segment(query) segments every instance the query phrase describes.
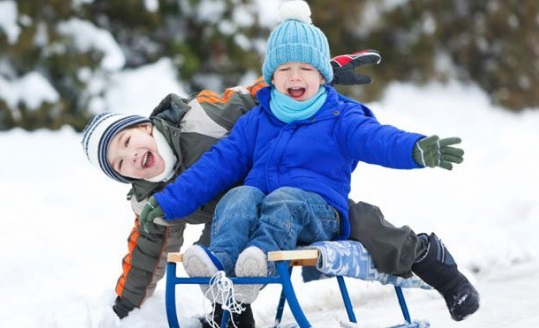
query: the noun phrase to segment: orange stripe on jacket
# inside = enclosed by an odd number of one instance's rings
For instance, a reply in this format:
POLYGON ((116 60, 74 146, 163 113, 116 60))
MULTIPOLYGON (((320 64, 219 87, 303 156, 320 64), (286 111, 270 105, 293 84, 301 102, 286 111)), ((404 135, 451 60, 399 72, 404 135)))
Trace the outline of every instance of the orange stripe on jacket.
POLYGON ((123 292, 128 273, 129 273, 132 267, 131 263, 132 255, 133 251, 137 245, 137 239, 140 235, 137 228, 138 226, 138 215, 135 221, 135 226, 133 227, 129 236, 128 245, 128 254, 124 258, 122 264, 122 274, 118 280, 115 291, 116 291, 117 295, 122 296, 123 292))
MULTIPOLYGON (((138 229, 139 221, 137 214, 134 227, 132 228, 130 236, 128 242, 128 247, 129 253, 124 257, 122 267, 122 274, 117 283, 115 290, 118 296, 122 297, 125 286, 125 282, 132 268, 132 256, 133 252, 138 245, 137 241, 141 235, 139 234, 138 229)), ((168 242, 169 228, 166 226, 166 230, 159 254, 151 275, 150 285, 155 281, 156 272, 163 257, 165 255, 164 252, 168 242)), ((148 288, 144 288, 144 294, 142 298, 142 302, 146 301, 148 288)), ((135 304, 134 305, 139 306, 142 304, 135 304)))
MULTIPOLYGON (((231 97, 239 92, 238 90, 233 88, 228 88, 230 89, 226 89, 222 96, 214 91, 204 90, 199 93, 196 98, 201 103, 205 102, 208 103, 228 103, 231 97)), ((254 98, 259 90, 267 85, 262 77, 260 77, 251 85, 246 87, 246 88, 254 98)))

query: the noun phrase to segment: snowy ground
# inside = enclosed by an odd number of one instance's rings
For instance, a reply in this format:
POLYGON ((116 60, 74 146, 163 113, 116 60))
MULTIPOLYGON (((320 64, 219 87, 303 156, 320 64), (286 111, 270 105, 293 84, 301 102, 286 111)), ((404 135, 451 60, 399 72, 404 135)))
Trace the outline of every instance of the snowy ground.
MULTIPOLYGON (((464 163, 450 172, 439 169, 400 171, 361 165, 354 174, 352 198, 371 202, 381 207, 389 221, 397 225, 409 224, 417 232, 436 232, 443 240, 482 295, 482 309, 467 321, 456 323, 450 319, 442 300, 435 292, 416 290, 406 292, 412 316, 430 321, 433 327, 539 327, 539 288, 536 283, 539 279, 539 204, 538 200, 539 172, 537 165, 539 134, 539 111, 529 111, 516 115, 490 106, 485 96, 472 86, 433 86, 423 89, 395 84, 381 102, 368 104, 382 122, 427 134, 462 137, 466 153, 464 163)), ((110 307, 115 297, 114 288, 126 249, 126 241, 133 218, 125 198, 128 187, 109 180, 85 160, 79 142, 81 136, 68 127, 58 132, 40 131, 31 134, 20 130, 0 133, 0 149, 4 155, 0 167, 0 193, 2 217, 0 234, 0 327, 47 328, 167 327, 164 305, 164 284, 160 283, 157 292, 144 306, 122 321, 116 319, 110 307)), ((374 283, 348 280, 360 327, 383 327, 402 322, 392 289, 374 283)), ((339 320, 347 320, 334 281, 297 284, 300 299, 316 327, 339 327, 339 320)), ((157 92, 154 87, 158 74, 141 79, 142 73, 131 72, 130 81, 138 80, 137 90, 153 90, 152 93, 134 91, 120 79, 109 91, 111 110, 146 114, 168 91, 181 92, 181 87, 172 83, 157 92), (114 101, 126 94, 131 95, 122 102, 114 101)), ((202 296, 195 285, 178 292, 182 327, 197 328, 190 316, 204 312, 202 296)), ((254 305, 257 322, 266 328, 271 322, 278 291, 267 287, 254 305)))

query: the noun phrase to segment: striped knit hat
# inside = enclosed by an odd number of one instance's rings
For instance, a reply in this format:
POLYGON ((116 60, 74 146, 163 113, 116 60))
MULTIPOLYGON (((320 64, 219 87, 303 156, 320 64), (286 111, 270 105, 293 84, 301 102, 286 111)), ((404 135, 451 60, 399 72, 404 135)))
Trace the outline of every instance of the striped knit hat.
POLYGON ((127 115, 116 113, 101 113, 92 120, 84 129, 81 143, 84 151, 89 161, 95 166, 99 168, 109 177, 117 181, 124 183, 131 183, 133 180, 120 175, 112 168, 107 160, 106 156, 110 141, 117 133, 126 128, 140 124, 150 122, 149 118, 137 115, 127 115))
POLYGON ((281 65, 288 62, 300 62, 309 64, 316 68, 323 76, 328 84, 333 78, 333 71, 329 60, 331 60, 328 41, 323 32, 317 27, 312 24, 310 6, 304 1, 298 0, 284 2, 280 8, 280 19, 281 23, 271 33, 267 43, 267 47, 265 59, 262 68, 264 78, 266 83, 270 84, 274 71, 281 65))

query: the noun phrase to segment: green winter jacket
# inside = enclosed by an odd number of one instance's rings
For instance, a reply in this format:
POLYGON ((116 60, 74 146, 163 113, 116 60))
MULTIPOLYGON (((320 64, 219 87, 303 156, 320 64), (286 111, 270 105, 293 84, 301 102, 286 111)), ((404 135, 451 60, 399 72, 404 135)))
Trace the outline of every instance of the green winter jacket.
POLYGON ((128 239, 128 253, 123 260, 123 271, 117 283, 116 290, 118 296, 114 309, 121 317, 125 315, 135 307, 139 307, 145 299, 153 294, 157 283, 165 275, 166 253, 179 251, 184 241, 183 236, 186 223, 206 225, 199 242, 209 244, 209 228, 215 207, 222 194, 186 218, 155 225, 147 233, 138 227, 138 215, 149 196, 160 190, 195 162, 220 139, 227 135, 238 118, 256 105, 256 92, 265 85, 261 79, 247 88, 239 87, 228 89, 222 94, 217 94, 210 91, 203 91, 189 98, 182 98, 174 94, 167 95, 150 115, 151 123, 165 136, 177 158, 175 176, 168 181, 156 183, 143 180, 133 182, 128 198, 136 215, 135 224, 128 239))

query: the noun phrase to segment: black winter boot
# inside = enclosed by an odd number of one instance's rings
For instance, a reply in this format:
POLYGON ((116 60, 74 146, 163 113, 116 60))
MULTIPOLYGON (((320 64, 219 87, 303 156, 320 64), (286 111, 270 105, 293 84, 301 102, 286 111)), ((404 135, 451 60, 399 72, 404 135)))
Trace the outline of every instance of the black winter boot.
POLYGON ((428 246, 425 256, 412 265, 412 271, 425 282, 437 290, 444 298, 451 316, 454 321, 461 321, 478 310, 480 301, 480 297, 477 291, 463 274, 458 270, 457 265, 451 255, 438 237, 434 233, 429 236, 425 234, 419 234, 418 237, 428 239, 428 246))
MULTIPOLYGON (((242 304, 246 308, 242 313, 238 314, 233 314, 231 318, 234 322, 236 326, 234 326, 230 320, 226 328, 235 328, 233 327, 242 328, 255 328, 255 322, 250 304, 242 304)), ((223 314, 223 310, 220 304, 215 305, 213 313, 211 314, 213 322, 220 326, 223 314)), ((205 318, 201 318, 202 328, 212 328, 212 325, 205 318)))

